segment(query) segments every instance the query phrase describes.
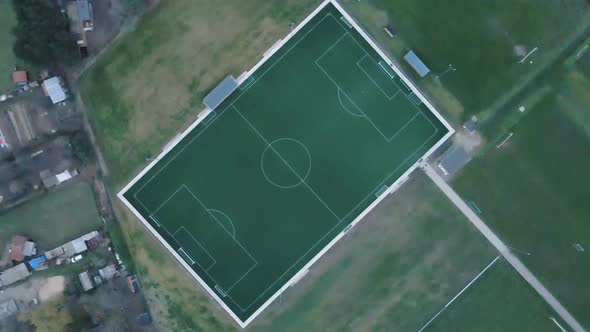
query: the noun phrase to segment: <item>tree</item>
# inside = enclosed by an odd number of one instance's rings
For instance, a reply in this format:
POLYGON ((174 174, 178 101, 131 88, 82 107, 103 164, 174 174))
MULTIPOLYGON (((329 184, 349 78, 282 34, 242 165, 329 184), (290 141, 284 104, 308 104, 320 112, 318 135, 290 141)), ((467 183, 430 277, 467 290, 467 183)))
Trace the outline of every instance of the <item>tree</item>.
POLYGON ((67 18, 60 11, 59 7, 52 0, 13 0, 13 5, 16 13, 17 21, 17 25, 14 29, 15 38, 14 51, 15 55, 29 63, 40 66, 50 66, 60 64, 69 64, 74 62, 77 57, 77 45, 75 40, 68 28, 69 24, 67 18))
POLYGON ((76 131, 70 135, 70 144, 73 154, 81 161, 85 163, 94 160, 94 149, 87 136, 84 131, 76 131))

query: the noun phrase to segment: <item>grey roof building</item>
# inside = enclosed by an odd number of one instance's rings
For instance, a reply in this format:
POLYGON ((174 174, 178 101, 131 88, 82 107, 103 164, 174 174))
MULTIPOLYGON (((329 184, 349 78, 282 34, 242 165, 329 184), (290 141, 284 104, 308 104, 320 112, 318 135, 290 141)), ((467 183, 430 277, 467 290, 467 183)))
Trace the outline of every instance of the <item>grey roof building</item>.
POLYGON ((463 124, 463 128, 470 133, 472 133, 476 131, 477 129, 477 125, 474 121, 470 120, 468 120, 463 124))
POLYGON ((1 272, 0 273, 0 287, 4 287, 25 279, 29 277, 31 273, 28 269, 25 263, 22 263, 1 272))
POLYGON ((230 75, 229 75, 218 85, 203 99, 203 103, 210 109, 214 109, 226 99, 231 93, 237 89, 238 84, 234 78, 230 75))
POLYGON ((466 151, 462 147, 458 146, 453 146, 446 152, 438 164, 438 168, 447 176, 452 176, 457 172, 470 161, 470 157, 466 151))
POLYGON ((430 71, 430 70, 422 61, 413 51, 409 51, 404 57, 405 61, 417 72, 420 77, 423 77, 427 75, 430 71))
POLYGON ((79 274, 79 279, 84 290, 84 291, 88 291, 94 288, 94 285, 89 275, 88 271, 86 271, 79 274))

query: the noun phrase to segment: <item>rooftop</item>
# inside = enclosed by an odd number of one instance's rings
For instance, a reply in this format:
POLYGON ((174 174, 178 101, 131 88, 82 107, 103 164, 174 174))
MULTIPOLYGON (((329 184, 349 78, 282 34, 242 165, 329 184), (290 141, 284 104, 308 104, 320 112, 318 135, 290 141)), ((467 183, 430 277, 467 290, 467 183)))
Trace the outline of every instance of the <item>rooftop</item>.
POLYGON ((24 258, 24 248, 26 241, 27 243, 27 239, 26 237, 17 235, 13 239, 10 249, 10 259, 13 261, 21 262, 24 258))
POLYGON ((414 70, 422 77, 426 76, 430 71, 430 70, 418 57, 413 51, 409 51, 404 57, 407 63, 411 65, 414 70))
POLYGON ((238 85, 233 76, 229 75, 218 85, 203 99, 203 103, 210 109, 214 109, 226 99, 238 86, 238 85))
POLYGON ((21 280, 23 280, 30 276, 31 274, 27 267, 25 263, 21 263, 0 273, 0 287, 7 286, 21 280))
POLYGON ((49 96, 53 103, 54 104, 60 103, 66 99, 66 95, 59 78, 56 76, 48 79, 44 81, 42 85, 43 89, 47 96, 49 96))
POLYGON ((12 74, 12 78, 14 83, 18 85, 25 84, 28 82, 28 76, 26 71, 14 71, 12 74))
POLYGON ((450 176, 454 175, 457 172, 465 165, 469 162, 470 158, 468 154, 462 147, 458 146, 453 146, 447 151, 441 160, 438 165, 439 168, 445 175, 450 176))

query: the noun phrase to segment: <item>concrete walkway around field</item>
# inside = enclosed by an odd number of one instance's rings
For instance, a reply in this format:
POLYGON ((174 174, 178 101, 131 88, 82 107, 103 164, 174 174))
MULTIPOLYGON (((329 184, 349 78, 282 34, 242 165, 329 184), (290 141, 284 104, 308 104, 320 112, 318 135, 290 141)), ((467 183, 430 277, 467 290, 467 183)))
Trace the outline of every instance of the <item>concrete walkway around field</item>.
POLYGON ((429 164, 424 163, 420 166, 425 172, 448 198, 493 245, 500 253, 513 267, 537 292, 565 322, 576 332, 584 332, 586 331, 582 326, 533 274, 510 250, 498 237, 483 221, 461 198, 429 164))

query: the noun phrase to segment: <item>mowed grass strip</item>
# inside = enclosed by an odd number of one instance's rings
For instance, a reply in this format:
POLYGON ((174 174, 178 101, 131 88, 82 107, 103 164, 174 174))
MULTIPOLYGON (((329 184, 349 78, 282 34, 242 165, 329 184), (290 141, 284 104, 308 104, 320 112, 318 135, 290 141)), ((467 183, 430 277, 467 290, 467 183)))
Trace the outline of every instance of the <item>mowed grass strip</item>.
POLYGON ((228 74, 237 76, 254 65, 268 48, 290 31, 289 22, 300 21, 321 1, 314 0, 296 1, 242 1, 183 0, 162 2, 141 19, 135 30, 122 39, 81 78, 82 93, 111 170, 113 180, 118 184, 125 182, 144 165, 146 157, 153 157, 159 153, 161 147, 196 118, 198 113, 204 108, 201 102, 203 96, 207 93, 228 74))
POLYGON ((560 330, 550 318, 556 319, 559 325, 566 326, 565 322, 560 319, 543 300, 506 261, 500 259, 489 269, 470 287, 435 319, 424 331, 440 332, 451 331, 484 331, 488 332, 523 331, 554 332, 560 330))
POLYGON ((548 95, 532 109, 511 131, 515 134, 499 149, 494 149, 484 156, 473 161, 454 181, 454 185, 466 200, 474 200, 482 212, 482 217, 508 245, 533 253, 520 259, 583 325, 590 328, 590 317, 586 314, 590 301, 588 251, 590 247, 590 210, 587 205, 590 200, 590 138, 587 131, 588 123, 584 123, 584 116, 574 115, 587 113, 587 104, 580 103, 580 97, 573 96, 567 81, 557 77, 554 84, 567 88, 548 95), (578 245, 585 249, 582 253, 578 245))
POLYGON ((14 235, 26 235, 47 246, 57 246, 89 232, 100 228, 102 224, 96 207, 94 194, 89 184, 82 182, 41 196, 32 200, 26 204, 15 208, 4 214, 0 215, 0 244, 8 244, 14 235))
POLYGON ((590 24, 590 7, 586 0, 570 0, 565 2, 557 0, 524 0, 516 2, 508 0, 487 2, 464 0, 450 2, 440 1, 389 0, 365 1, 341 0, 344 4, 376 38, 379 42, 401 62, 408 73, 434 98, 434 102, 443 105, 442 109, 459 122, 473 115, 488 116, 489 107, 543 66, 557 53, 567 46, 565 42, 590 24), (410 49, 414 50, 433 72, 426 78, 420 79, 401 57, 410 49), (540 50, 530 57, 534 64, 521 64, 517 62, 523 57, 515 51, 521 45, 525 54, 538 46, 540 50), (385 25, 391 25, 397 34, 395 38, 391 38, 382 30, 385 25), (438 80, 434 78, 448 69, 451 63, 457 70, 446 74, 438 80))
POLYGON ((12 30, 16 24, 16 19, 11 0, 2 0, 0 3, 0 45, 2 45, 0 48, 0 93, 9 91, 14 87, 11 74, 17 60, 13 52, 13 47, 14 37, 12 30))
POLYGON ((458 292, 497 256, 494 249, 430 181, 422 172, 416 171, 411 180, 374 210, 323 258, 310 271, 300 282, 283 294, 282 299, 275 301, 252 326, 252 331, 416 331, 447 303, 458 292))

